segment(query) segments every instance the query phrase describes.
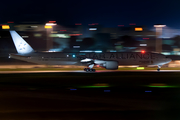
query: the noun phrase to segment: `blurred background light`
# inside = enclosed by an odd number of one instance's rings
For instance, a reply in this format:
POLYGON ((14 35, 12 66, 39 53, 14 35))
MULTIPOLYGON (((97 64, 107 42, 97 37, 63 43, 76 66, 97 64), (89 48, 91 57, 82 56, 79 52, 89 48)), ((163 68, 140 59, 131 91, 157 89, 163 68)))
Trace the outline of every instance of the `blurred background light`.
POLYGON ((55 23, 57 21, 49 21, 49 23, 55 23))
POLYGON ((97 53, 102 53, 102 51, 100 50, 96 50, 98 51, 93 51, 97 53))
POLYGON ((147 44, 140 44, 140 46, 147 46, 147 44))
POLYGON ((73 48, 80 48, 80 46, 73 46, 73 48))
POLYGON ((47 23, 44 25, 49 26, 58 25, 55 23, 47 23))
POLYGON ((45 28, 48 29, 52 28, 52 26, 45 25, 45 28))
POLYGON ((98 29, 96 28, 89 28, 90 31, 94 31, 98 29))
POLYGON ((2 29, 10 29, 10 26, 8 25, 2 25, 2 29))
POLYGON ((167 25, 154 25, 154 27, 165 27, 167 25))
POLYGON ((143 31, 143 28, 135 28, 135 31, 143 31))

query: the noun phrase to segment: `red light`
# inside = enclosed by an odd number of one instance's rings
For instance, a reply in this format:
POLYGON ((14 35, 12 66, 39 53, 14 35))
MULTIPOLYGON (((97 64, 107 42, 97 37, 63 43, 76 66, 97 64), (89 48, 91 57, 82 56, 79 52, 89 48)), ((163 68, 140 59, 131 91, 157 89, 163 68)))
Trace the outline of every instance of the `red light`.
POLYGON ((13 21, 9 21, 6 23, 15 23, 13 21))
POLYGON ((83 25, 80 23, 75 23, 75 25, 83 25))
POLYGON ((145 39, 150 39, 148 38, 142 38, 145 39))
POLYGON ((98 25, 100 23, 93 23, 94 25, 98 25))
POLYGON ((55 23, 57 21, 49 21, 49 23, 55 23))
POLYGON ((98 25, 98 23, 93 23, 91 24, 87 24, 90 25, 98 25))
POLYGON ((145 53, 144 49, 143 51, 142 49, 141 53, 145 53))
POLYGON ((137 25, 135 23, 131 23, 128 25, 137 25))

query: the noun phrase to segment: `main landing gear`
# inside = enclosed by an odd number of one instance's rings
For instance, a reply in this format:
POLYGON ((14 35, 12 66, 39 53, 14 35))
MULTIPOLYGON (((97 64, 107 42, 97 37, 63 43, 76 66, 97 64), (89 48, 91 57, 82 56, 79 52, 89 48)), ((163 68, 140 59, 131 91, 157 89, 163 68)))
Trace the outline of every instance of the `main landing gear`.
POLYGON ((84 68, 84 71, 89 72, 95 72, 97 70, 93 69, 94 64, 92 64, 87 67, 89 68, 84 68))
POLYGON ((97 70, 89 68, 84 68, 84 71, 89 72, 95 72, 97 70))
POLYGON ((157 71, 160 71, 161 66, 159 64, 158 67, 157 71))

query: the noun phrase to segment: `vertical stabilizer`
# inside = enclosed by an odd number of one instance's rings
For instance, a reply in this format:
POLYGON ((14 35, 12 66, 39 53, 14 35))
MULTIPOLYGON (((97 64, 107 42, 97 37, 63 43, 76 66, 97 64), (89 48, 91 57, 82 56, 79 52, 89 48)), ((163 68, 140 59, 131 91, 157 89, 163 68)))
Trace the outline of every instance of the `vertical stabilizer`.
POLYGON ((34 51, 32 47, 15 31, 10 31, 11 36, 15 45, 16 49, 19 54, 26 54, 30 53, 34 51))

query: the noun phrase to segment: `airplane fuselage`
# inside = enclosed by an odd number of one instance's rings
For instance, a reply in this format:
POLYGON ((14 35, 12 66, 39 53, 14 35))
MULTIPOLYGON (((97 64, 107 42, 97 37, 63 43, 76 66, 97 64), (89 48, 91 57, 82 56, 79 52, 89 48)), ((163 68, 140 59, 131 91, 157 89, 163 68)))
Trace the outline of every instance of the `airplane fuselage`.
POLYGON ((167 63, 170 62, 170 59, 165 56, 161 54, 146 52, 148 53, 134 52, 122 52, 110 53, 112 52, 106 53, 71 53, 53 52, 37 52, 32 53, 23 55, 19 54, 10 54, 10 57, 13 58, 25 61, 39 64, 58 65, 78 65, 82 64, 79 60, 87 58, 100 61, 117 61, 119 65, 162 65, 167 63))

